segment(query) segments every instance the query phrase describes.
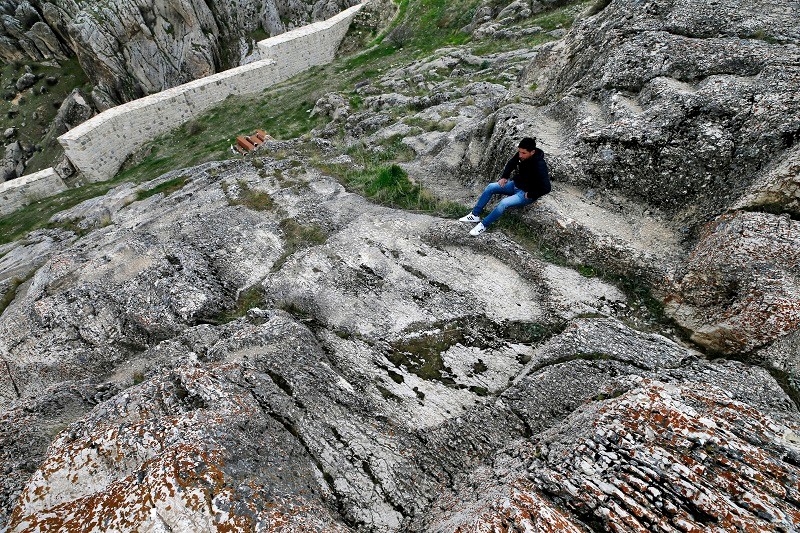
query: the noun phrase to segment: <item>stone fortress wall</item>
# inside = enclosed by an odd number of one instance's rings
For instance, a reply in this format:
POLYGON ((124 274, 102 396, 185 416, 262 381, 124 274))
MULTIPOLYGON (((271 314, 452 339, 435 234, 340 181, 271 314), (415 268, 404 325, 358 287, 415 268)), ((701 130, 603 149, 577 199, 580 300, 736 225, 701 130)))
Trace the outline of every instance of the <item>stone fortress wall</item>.
MULTIPOLYGON (((258 93, 311 67, 331 62, 340 43, 356 14, 363 4, 358 4, 330 18, 258 42, 260 60, 206 77, 106 110, 62 135, 58 139, 70 161, 89 181, 96 182, 111 179, 130 155, 156 137, 173 129, 201 114, 229 96, 258 93)), ((0 184, 0 216, 9 213, 44 197, 62 192, 66 188, 52 168, 0 184)))

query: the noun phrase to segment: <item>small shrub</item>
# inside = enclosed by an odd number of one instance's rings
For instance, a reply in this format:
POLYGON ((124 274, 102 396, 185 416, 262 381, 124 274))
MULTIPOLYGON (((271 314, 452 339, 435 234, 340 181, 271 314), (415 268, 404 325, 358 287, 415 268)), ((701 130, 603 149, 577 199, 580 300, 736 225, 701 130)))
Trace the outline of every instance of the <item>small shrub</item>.
POLYGON ((185 124, 184 128, 186 132, 189 136, 193 136, 198 134, 202 132, 206 129, 206 125, 202 122, 198 120, 191 120, 185 124))
POLYGON ((350 97, 349 100, 350 107, 354 110, 359 110, 363 104, 363 99, 359 94, 358 96, 357 94, 350 97))

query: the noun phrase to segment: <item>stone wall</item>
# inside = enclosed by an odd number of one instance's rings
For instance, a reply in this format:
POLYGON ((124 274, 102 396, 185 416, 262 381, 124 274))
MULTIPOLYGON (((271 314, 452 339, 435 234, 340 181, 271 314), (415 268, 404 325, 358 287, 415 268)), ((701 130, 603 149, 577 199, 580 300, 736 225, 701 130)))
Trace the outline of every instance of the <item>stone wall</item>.
POLYGON ((109 109, 57 138, 71 161, 90 181, 102 181, 112 178, 128 156, 154 138, 179 126, 233 94, 237 95, 257 93, 316 65, 326 64, 331 61, 353 18, 363 4, 358 4, 329 19, 305 26, 258 43, 262 60, 203 78, 109 109))
POLYGON ((0 217, 10 213, 20 208, 43 198, 57 194, 68 189, 61 178, 51 167, 44 170, 9 181, 0 184, 0 217))

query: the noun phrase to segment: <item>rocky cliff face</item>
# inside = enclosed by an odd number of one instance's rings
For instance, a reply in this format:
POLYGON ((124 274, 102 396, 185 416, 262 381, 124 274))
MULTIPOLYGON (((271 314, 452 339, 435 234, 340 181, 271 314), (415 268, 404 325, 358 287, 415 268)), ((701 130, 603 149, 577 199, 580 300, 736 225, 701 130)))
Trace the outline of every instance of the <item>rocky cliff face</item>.
MULTIPOLYGON (((330 93, 318 101, 313 113, 330 119, 307 139, 269 143, 250 161, 212 163, 173 172, 141 186, 126 184, 58 215, 53 222, 72 230, 43 230, 0 248, 0 292, 16 294, 0 317, 0 505, 8 531, 200 530, 463 531, 794 531, 800 528, 800 415, 798 411, 798 294, 797 147, 789 132, 797 119, 790 84, 798 38, 783 17, 795 4, 775 1, 744 19, 733 0, 717 4, 715 13, 729 13, 730 26, 691 1, 614 2, 574 6, 580 17, 571 31, 551 30, 552 42, 532 48, 488 53, 468 46, 444 49, 381 73, 349 93, 330 93), (473 238, 455 221, 381 206, 345 190, 326 168, 364 169, 343 148, 380 151, 387 142, 399 142, 414 154, 403 167, 440 197, 470 203, 523 134, 536 135, 553 171, 555 190, 521 215, 530 238, 559 252, 556 260, 501 229, 473 238), (665 302, 672 326, 648 312, 619 276, 648 287, 665 302), (698 78, 641 58, 664 47, 671 62, 694 54, 698 78), (715 141, 752 156, 745 164, 721 152, 715 141), (149 195, 165 183, 178 190, 149 195), (756 50, 762 59, 733 59, 756 50), (671 160, 679 147, 688 165, 671 160), (685 193, 675 181, 698 185, 685 193)), ((517 2, 478 10, 470 31, 504 40, 507 32, 542 33, 524 22, 542 6, 517 2)))
POLYGON ((82 0, 54 3, 37 0, 6 0, 0 4, 0 57, 6 61, 23 60, 39 61, 62 58, 69 54, 75 54, 94 85, 93 99, 101 110, 116 104, 160 91, 241 64, 254 49, 254 35, 272 36, 312 21, 325 19, 353 4, 328 0, 313 2, 294 1, 236 2, 210 2, 187 0, 161 0, 154 2, 101 2, 82 0))

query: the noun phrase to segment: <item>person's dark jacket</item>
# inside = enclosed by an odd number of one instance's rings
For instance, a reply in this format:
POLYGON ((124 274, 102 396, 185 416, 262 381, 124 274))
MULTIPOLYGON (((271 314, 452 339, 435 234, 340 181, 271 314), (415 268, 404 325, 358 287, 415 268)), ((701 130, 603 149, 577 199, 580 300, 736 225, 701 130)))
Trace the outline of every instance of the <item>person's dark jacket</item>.
POLYGON ((509 160, 504 169, 501 178, 509 179, 513 180, 516 187, 528 193, 528 197, 532 199, 538 198, 547 194, 551 191, 548 168, 544 158, 543 152, 539 148, 527 159, 522 162, 516 154, 509 160))

